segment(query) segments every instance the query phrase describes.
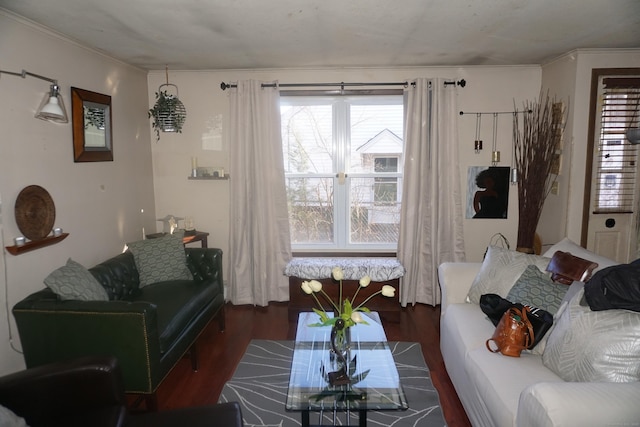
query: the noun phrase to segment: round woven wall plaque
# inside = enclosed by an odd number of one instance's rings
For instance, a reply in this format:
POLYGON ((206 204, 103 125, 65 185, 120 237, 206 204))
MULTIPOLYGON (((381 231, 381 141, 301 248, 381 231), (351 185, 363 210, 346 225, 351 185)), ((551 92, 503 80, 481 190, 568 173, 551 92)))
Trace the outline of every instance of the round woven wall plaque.
POLYGON ((48 236, 52 229, 55 221, 55 205, 49 193, 42 187, 36 185, 32 185, 24 188, 19 194, 16 200, 15 207, 15 218, 19 229, 24 236, 31 240, 40 240, 48 236))

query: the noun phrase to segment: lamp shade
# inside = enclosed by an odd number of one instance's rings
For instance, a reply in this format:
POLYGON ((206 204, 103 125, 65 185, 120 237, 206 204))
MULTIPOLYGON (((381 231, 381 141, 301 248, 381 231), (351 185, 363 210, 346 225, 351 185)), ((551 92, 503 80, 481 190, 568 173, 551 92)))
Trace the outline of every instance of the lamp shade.
POLYGON ((68 119, 62 97, 57 86, 55 84, 51 86, 50 92, 45 95, 36 113, 35 117, 44 120, 59 123, 68 123, 68 119))

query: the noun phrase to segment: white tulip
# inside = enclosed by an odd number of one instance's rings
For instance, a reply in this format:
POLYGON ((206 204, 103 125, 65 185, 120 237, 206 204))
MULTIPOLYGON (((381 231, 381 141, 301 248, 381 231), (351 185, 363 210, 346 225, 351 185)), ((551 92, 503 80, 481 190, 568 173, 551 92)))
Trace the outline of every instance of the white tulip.
POLYGON ((370 284, 371 280, 371 279, 368 275, 363 277, 362 277, 359 282, 359 285, 364 288, 368 286, 370 284))
POLYGON ((351 315, 351 320, 352 320, 356 323, 362 323, 363 321, 362 317, 360 312, 354 311, 351 315))
POLYGON ((332 270, 332 275, 334 279, 339 281, 343 280, 344 276, 342 269, 339 267, 334 267, 332 270))
POLYGON ((312 280, 307 283, 313 292, 318 292, 322 290, 322 285, 319 281, 315 280, 312 280))
POLYGON ((302 290, 307 294, 311 294, 313 291, 308 281, 303 281, 301 285, 302 290))
POLYGON ((384 285, 382 288, 381 292, 383 296, 388 297, 393 297, 395 294, 395 289, 393 286, 389 285, 384 285))

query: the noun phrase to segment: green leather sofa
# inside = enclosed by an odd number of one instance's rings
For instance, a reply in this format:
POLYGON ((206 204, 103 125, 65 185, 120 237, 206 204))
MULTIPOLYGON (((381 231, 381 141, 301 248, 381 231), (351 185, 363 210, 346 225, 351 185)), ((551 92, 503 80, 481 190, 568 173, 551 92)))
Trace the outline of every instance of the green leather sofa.
POLYGON ((164 281, 139 288, 139 277, 133 255, 127 251, 89 269, 107 291, 110 301, 89 301, 61 300, 48 287, 32 294, 16 304, 13 308, 27 368, 83 356, 116 356, 122 371, 126 393, 144 395, 148 409, 156 408, 155 392, 162 381, 180 359, 189 352, 194 370, 198 370, 194 343, 205 327, 214 317, 218 317, 220 330, 224 331, 224 300, 221 250, 212 248, 185 248, 187 264, 195 280, 164 281))

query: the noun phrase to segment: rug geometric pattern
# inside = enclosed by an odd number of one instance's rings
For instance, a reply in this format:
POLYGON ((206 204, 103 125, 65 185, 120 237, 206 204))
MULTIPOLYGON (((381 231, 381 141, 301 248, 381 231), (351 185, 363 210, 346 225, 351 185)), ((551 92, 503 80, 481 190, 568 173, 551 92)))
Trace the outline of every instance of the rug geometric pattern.
MULTIPOLYGON (((285 403, 294 344, 294 341, 252 340, 240 362, 232 378, 225 384, 218 402, 239 401, 246 427, 296 427, 301 425, 301 417, 299 412, 285 412, 285 403)), ((430 380, 429 371, 425 363, 420 344, 407 342, 389 342, 403 388, 410 408, 405 411, 368 411, 367 416, 367 425, 375 427, 389 426, 398 427, 438 427, 446 425, 442 413, 437 392, 430 380)), ((352 414, 348 424, 343 413, 336 421, 336 425, 358 425, 358 412, 352 414)), ((333 424, 333 414, 324 414, 323 424, 333 424)), ((317 413, 311 412, 311 423, 316 425, 319 421, 317 413)))

